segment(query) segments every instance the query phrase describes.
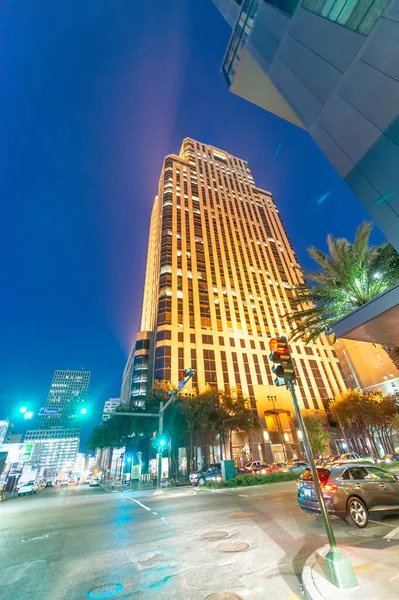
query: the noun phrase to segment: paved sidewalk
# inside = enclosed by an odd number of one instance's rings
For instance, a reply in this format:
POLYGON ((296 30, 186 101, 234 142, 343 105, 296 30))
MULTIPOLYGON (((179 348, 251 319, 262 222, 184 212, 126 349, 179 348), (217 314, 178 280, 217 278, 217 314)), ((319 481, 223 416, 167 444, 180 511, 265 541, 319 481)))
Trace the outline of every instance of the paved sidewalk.
POLYGON ((390 600, 399 599, 399 527, 383 538, 368 541, 356 546, 340 546, 340 550, 347 556, 351 563, 358 581, 359 587, 353 590, 340 590, 327 580, 324 555, 328 552, 328 546, 319 549, 310 556, 303 570, 302 579, 306 600, 336 600, 337 596, 343 597, 348 600, 390 600))

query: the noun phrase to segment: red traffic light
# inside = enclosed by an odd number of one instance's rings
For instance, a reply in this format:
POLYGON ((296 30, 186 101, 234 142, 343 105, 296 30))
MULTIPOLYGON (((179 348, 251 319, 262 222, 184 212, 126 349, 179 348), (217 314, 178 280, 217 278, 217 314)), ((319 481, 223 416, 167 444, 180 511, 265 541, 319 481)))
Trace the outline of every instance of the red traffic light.
POLYGON ((269 347, 271 352, 277 351, 279 344, 278 340, 276 338, 272 338, 269 342, 269 347))

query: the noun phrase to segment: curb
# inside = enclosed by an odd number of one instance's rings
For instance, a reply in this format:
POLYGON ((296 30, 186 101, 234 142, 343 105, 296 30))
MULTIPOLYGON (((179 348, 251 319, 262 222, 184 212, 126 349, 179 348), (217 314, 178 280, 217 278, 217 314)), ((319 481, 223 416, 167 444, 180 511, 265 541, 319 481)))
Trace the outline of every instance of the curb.
POLYGON ((303 568, 302 575, 302 582, 303 590, 306 600, 323 600, 323 598, 319 592, 315 584, 312 576, 312 572, 313 566, 316 561, 316 553, 319 551, 315 551, 310 555, 305 564, 303 568))

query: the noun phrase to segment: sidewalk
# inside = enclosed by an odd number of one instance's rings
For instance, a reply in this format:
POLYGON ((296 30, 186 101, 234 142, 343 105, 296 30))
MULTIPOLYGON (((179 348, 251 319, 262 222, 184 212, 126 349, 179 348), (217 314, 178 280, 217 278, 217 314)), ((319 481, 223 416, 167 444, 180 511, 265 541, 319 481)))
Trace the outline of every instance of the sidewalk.
POLYGON ((356 590, 340 590, 327 580, 324 555, 328 552, 329 547, 325 546, 312 554, 306 562, 302 575, 302 581, 306 600, 336 600, 337 596, 343 597, 347 600, 393 600, 399 597, 399 527, 383 538, 367 541, 356 546, 340 546, 340 550, 345 554, 352 564, 359 586, 356 590))

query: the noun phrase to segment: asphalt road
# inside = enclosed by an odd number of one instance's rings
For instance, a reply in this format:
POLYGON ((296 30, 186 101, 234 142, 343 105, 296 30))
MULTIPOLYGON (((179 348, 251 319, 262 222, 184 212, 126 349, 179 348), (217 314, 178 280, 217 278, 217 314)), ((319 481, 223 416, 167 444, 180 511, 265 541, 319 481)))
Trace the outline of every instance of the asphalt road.
MULTIPOLYGON (((83 486, 41 491, 35 496, 13 499, 0 504, 0 597, 4 600, 84 600, 88 591, 107 583, 123 584, 123 588, 114 599, 141 598, 204 600, 212 592, 233 592, 248 600, 293 600, 301 596, 300 575, 304 562, 312 551, 327 542, 319 520, 302 512, 297 505, 295 484, 290 482, 273 486, 217 492, 187 489, 172 490, 159 497, 151 496, 152 492, 107 492, 102 489, 83 486), (241 542, 249 545, 243 552, 220 552, 217 544, 241 542), (201 534, 222 531, 229 535, 224 539, 201 539, 201 534)), ((363 531, 353 529, 343 522, 333 521, 339 544, 361 544, 372 538, 381 537, 399 525, 399 517, 377 524, 373 524, 363 531)))

